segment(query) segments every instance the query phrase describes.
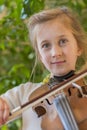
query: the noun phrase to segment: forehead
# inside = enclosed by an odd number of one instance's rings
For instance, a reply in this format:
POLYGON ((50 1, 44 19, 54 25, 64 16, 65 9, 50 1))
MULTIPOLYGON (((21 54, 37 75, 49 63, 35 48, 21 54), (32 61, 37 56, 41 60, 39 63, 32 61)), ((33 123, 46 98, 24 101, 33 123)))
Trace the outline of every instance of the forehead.
POLYGON ((63 23, 60 19, 59 21, 59 18, 55 18, 57 19, 50 20, 41 24, 37 25, 36 30, 36 37, 41 37, 48 36, 53 33, 53 35, 57 35, 55 34, 59 35, 63 33, 64 31, 64 33, 71 32, 73 31, 71 30, 69 25, 64 22, 63 23))

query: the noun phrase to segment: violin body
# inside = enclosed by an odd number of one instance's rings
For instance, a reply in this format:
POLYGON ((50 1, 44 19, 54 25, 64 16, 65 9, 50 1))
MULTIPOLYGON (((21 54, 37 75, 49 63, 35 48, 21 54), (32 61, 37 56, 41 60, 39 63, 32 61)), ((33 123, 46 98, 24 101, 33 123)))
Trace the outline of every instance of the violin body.
MULTIPOLYGON (((76 88, 71 85, 67 86, 64 90, 61 90, 64 92, 68 99, 71 109, 76 120, 77 124, 79 128, 79 130, 86 130, 87 128, 87 97, 81 97, 80 93, 77 88, 76 88)), ((50 130, 48 129, 52 130, 50 129, 54 130, 58 129, 60 130, 64 130, 63 124, 62 123, 58 115, 58 114, 55 109, 54 105, 52 104, 49 105, 46 101, 43 101, 43 103, 38 104, 32 108, 35 109, 35 107, 40 106, 38 105, 43 106, 45 106, 46 112, 42 117, 42 128, 45 130, 50 130), (49 126, 48 128, 45 126, 49 126)), ((32 99, 32 98, 36 97, 40 94, 42 94, 46 92, 44 91, 49 91, 49 88, 43 85, 42 87, 38 89, 33 93, 32 94, 30 98, 32 99)), ((85 92, 84 90, 84 93, 87 94, 87 89, 83 79, 80 80, 76 82, 76 83, 80 85, 80 86, 84 88, 85 92)), ((52 96, 48 98, 49 102, 52 103, 52 102, 55 97, 53 94, 52 96)), ((62 92, 58 92, 58 94, 60 93, 62 92)))
MULTIPOLYGON (((79 127, 79 130, 87 130, 87 97, 80 97, 80 96, 77 89, 76 88, 72 88, 72 93, 70 97, 68 94, 67 94, 68 98, 70 105, 75 117, 77 123, 79 127)), ((80 80, 77 82, 80 86, 85 88, 85 94, 87 94, 87 87, 84 82, 83 80, 80 80)), ((67 90, 66 92, 67 93, 67 90)))
POLYGON ((74 97, 72 100, 71 102, 70 100, 70 104, 72 109, 75 116, 75 118, 79 127, 80 130, 86 130, 87 128, 87 99, 85 98, 79 99, 78 97, 74 97))

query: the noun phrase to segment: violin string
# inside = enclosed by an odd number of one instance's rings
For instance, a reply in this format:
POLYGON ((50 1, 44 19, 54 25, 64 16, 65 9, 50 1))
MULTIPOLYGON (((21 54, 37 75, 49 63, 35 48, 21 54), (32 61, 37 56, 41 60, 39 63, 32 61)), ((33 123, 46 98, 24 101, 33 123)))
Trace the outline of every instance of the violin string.
POLYGON ((55 105, 60 118, 65 128, 65 130, 78 130, 78 127, 75 119, 71 109, 68 101, 64 93, 60 93, 62 94, 58 94, 58 95, 54 100, 54 105, 55 105))

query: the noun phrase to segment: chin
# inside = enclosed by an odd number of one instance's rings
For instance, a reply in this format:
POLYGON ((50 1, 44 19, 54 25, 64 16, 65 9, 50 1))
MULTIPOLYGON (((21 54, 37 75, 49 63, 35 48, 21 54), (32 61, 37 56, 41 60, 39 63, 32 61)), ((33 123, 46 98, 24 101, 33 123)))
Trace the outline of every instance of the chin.
POLYGON ((65 70, 61 70, 59 71, 54 73, 55 76, 61 76, 65 75, 71 71, 72 70, 65 71, 67 70, 63 71, 65 70))

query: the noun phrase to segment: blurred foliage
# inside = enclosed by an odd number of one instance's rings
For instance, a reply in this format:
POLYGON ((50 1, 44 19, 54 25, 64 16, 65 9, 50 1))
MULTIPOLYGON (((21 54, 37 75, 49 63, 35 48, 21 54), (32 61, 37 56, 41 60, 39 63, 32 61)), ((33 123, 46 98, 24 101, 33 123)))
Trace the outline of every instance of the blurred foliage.
MULTIPOLYGON (((0 0, 0 56, 0 95, 9 89, 10 89, 21 83, 24 83, 30 80, 36 82, 40 82, 47 73, 47 71, 43 70, 40 64, 37 65, 36 68, 35 72, 32 77, 31 74, 34 67, 35 59, 35 55, 34 51, 30 45, 29 47, 28 32, 28 31, 25 24, 25 20, 31 15, 45 8, 53 8, 59 6, 67 6, 71 8, 76 12, 78 13, 80 17, 80 21, 81 21, 84 28, 87 32, 87 0, 4 0, 0 0)), ((0 130, 18 130, 21 123, 19 123, 19 120, 8 125, 3 126, 0 130)))
MULTIPOLYGON (((44 1, 42 0, 37 0, 37 2, 34 1, 36 0, 23 0, 25 1, 19 0, 11 0, 13 1, 7 0, 2 1, 4 2, 0 2, 1 8, 0 6, 1 14, 4 14, 1 12, 5 11, 5 15, 0 21, 0 55, 1 53, 0 61, 1 65, 0 63, 0 93, 2 93, 22 82, 24 82, 28 81, 31 75, 32 70, 34 65, 35 59, 35 54, 33 50, 29 45, 28 35, 28 31, 25 24, 24 20, 37 11, 38 11, 44 8, 44 1)), ((37 78, 37 82, 39 79, 40 78, 37 78)), ((40 74, 42 71, 41 69, 41 71, 40 74)), ((38 66, 37 67, 38 69, 38 66)), ((38 74, 38 71, 37 72, 38 74)))

